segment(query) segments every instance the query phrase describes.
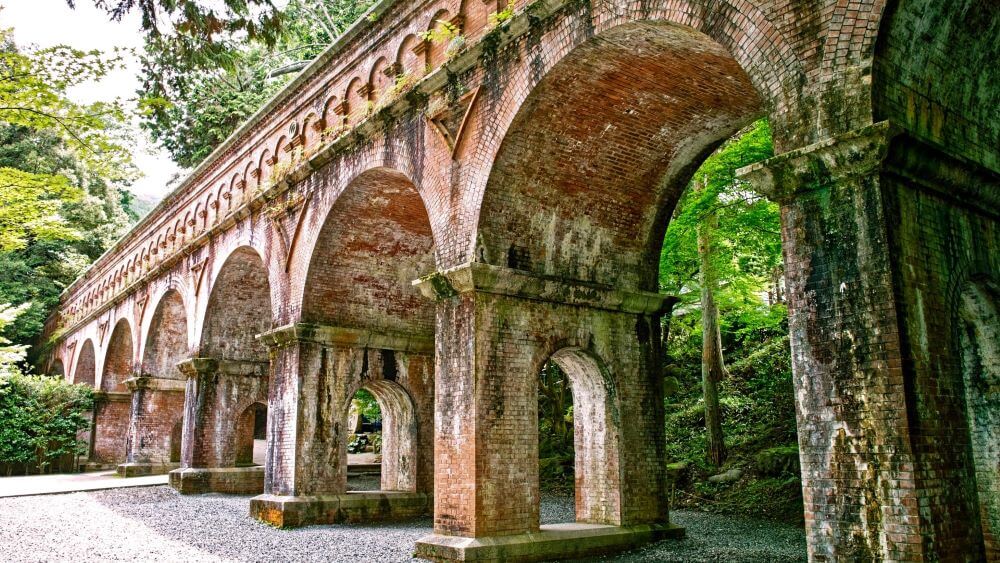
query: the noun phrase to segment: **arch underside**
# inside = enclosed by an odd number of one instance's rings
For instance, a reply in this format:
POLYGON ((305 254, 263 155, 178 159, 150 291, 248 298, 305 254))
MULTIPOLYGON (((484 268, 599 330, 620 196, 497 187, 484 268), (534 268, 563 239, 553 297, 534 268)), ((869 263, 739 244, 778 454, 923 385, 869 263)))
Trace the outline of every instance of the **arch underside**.
POLYGON ((302 321, 344 327, 378 329, 427 335, 433 333, 433 304, 421 296, 410 282, 433 270, 433 241, 429 219, 419 192, 406 176, 394 170, 379 168, 363 173, 348 185, 331 208, 316 241, 305 284, 301 317, 302 321))
POLYGON ((763 105, 746 73, 723 47, 691 28, 660 22, 622 24, 581 44, 557 63, 531 92, 519 110, 500 147, 482 200, 478 229, 483 246, 479 258, 496 265, 548 275, 631 288, 656 289, 656 273, 665 221, 700 161, 722 141, 763 113, 763 105))
POLYGON ((221 268, 215 281, 207 304, 199 354, 204 357, 233 360, 266 362, 268 358, 266 346, 255 337, 269 330, 272 325, 271 295, 267 269, 258 253, 249 247, 240 247, 230 254, 221 268))
POLYGON ((123 319, 116 324, 109 340, 108 347, 105 357, 101 386, 101 391, 112 392, 124 392, 128 390, 123 382, 131 376, 132 371, 133 347, 131 330, 127 321, 123 319))
POLYGON ((142 373, 158 377, 172 379, 182 379, 183 375, 177 368, 177 364, 188 356, 188 328, 184 304, 179 292, 170 289, 161 299, 151 320, 142 363, 142 373))
POLYGON ((96 356, 94 346, 92 340, 88 339, 82 345, 75 367, 73 377, 73 382, 77 384, 86 384, 92 387, 96 384, 96 356))

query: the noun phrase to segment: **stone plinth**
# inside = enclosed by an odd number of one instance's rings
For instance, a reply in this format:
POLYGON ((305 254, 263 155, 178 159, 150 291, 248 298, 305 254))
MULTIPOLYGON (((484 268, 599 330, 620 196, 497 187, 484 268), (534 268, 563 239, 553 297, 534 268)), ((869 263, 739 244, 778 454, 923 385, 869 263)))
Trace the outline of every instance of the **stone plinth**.
POLYGON ((251 467, 201 468, 190 468, 176 469, 169 472, 169 484, 181 494, 200 494, 212 492, 243 495, 261 493, 264 488, 264 467, 258 466, 251 467))
POLYGON ((542 526, 538 532, 501 536, 475 538, 435 534, 427 536, 417 542, 415 557, 434 561, 522 562, 575 559, 625 551, 653 541, 669 538, 678 539, 684 537, 684 529, 674 525, 646 524, 621 527, 595 524, 566 523, 542 526))
POLYGON ((329 495, 299 496, 260 495, 251 500, 250 513, 255 519, 280 528, 288 528, 319 524, 364 523, 409 519, 430 515, 432 508, 432 496, 425 493, 390 491, 368 491, 329 495))

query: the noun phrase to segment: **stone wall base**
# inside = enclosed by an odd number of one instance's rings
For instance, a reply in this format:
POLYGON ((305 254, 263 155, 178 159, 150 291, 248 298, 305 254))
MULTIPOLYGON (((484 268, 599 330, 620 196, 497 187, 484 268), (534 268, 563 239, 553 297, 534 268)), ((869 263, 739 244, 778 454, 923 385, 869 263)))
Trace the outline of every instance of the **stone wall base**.
POLYGON ((179 492, 183 494, 200 494, 212 492, 243 495, 250 494, 260 494, 264 488, 264 467, 259 466, 251 467, 207 468, 188 468, 176 469, 169 472, 169 484, 179 492))
POLYGON ((568 523, 542 526, 539 532, 505 536, 483 537, 474 538, 433 534, 420 539, 416 544, 416 557, 432 561, 526 562, 583 558, 625 551, 653 541, 669 538, 678 539, 684 537, 684 529, 670 524, 652 524, 620 527, 594 524, 568 523))
POLYGON ((353 523, 365 523, 415 518, 431 515, 433 499, 431 494, 393 491, 372 491, 368 492, 352 492, 334 495, 296 496, 262 495, 252 498, 250 508, 251 516, 258 520, 280 528, 287 528, 318 524, 353 523))
POLYGON ((179 463, 146 463, 135 462, 120 464, 117 467, 117 472, 120 477, 133 477, 151 475, 158 475, 167 473, 179 468, 179 463))

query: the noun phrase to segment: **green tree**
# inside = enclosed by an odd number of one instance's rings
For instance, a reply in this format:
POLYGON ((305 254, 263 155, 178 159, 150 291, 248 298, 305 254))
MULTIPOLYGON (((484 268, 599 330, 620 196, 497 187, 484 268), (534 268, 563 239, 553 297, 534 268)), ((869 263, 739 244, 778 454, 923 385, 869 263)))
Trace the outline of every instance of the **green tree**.
POLYGON ((273 43, 251 40, 239 35, 224 35, 217 40, 218 52, 211 58, 193 57, 189 52, 164 49, 158 39, 148 40, 142 57, 143 81, 139 92, 143 128, 168 151, 177 163, 187 167, 196 166, 291 79, 293 75, 331 43, 372 4, 372 0, 292 0, 281 14, 285 23, 273 43))
POLYGON ((68 94, 70 87, 101 78, 120 64, 120 56, 75 50, 64 46, 22 51, 12 42, 10 29, 0 30, 0 303, 30 304, 17 319, 0 331, 6 338, 24 344, 36 336, 61 290, 89 263, 98 257, 135 219, 127 213, 130 197, 125 188, 136 173, 130 160, 124 128, 125 115, 122 104, 116 100, 82 104, 73 101, 68 94))
POLYGON ((694 309, 700 312, 700 348, 704 417, 707 435, 706 458, 717 467, 726 459, 719 385, 728 376, 724 360, 720 310, 754 310, 762 305, 759 294, 774 279, 773 272, 780 269, 780 232, 777 206, 756 194, 735 176, 736 169, 773 156, 773 148, 768 123, 762 120, 755 123, 724 144, 704 162, 692 178, 692 186, 681 199, 666 233, 661 257, 660 276, 661 290, 680 296, 680 304, 674 308, 675 315, 666 318, 663 333, 668 354, 676 350, 670 339, 672 324, 677 316, 689 316, 694 309))

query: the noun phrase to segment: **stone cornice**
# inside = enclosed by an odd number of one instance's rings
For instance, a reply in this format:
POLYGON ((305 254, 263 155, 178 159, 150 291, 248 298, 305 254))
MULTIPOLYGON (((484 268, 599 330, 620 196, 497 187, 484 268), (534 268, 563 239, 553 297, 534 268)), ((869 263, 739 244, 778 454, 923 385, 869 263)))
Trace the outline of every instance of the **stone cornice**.
POLYGON ((344 347, 393 350, 403 352, 430 354, 434 352, 434 340, 433 335, 406 334, 390 331, 341 327, 307 323, 296 323, 279 327, 257 337, 270 348, 283 348, 302 341, 329 347, 344 347))
POLYGON ((164 378, 148 376, 139 376, 130 378, 124 381, 125 385, 132 391, 140 389, 146 389, 160 391, 176 391, 183 392, 185 389, 185 380, 164 378))
POLYGON ((666 311, 676 298, 665 294, 620 290, 606 285, 539 275, 528 272, 479 263, 468 263, 457 267, 428 275, 413 282, 426 297, 437 300, 448 299, 466 293, 485 293, 572 306, 585 307, 634 314, 652 314, 666 311))
POLYGON ((269 362, 218 359, 205 357, 197 357, 185 360, 177 364, 178 369, 188 378, 218 374, 255 377, 268 377, 269 362))
POLYGON ((124 402, 131 401, 131 392, 96 391, 94 391, 94 398, 95 402, 124 402))
POLYGON ((830 187, 848 178, 866 176, 878 170, 888 155, 890 141, 902 131, 887 121, 883 121, 794 150, 737 170, 737 176, 742 180, 750 183, 754 190, 779 203, 786 203, 794 200, 798 194, 830 187))

